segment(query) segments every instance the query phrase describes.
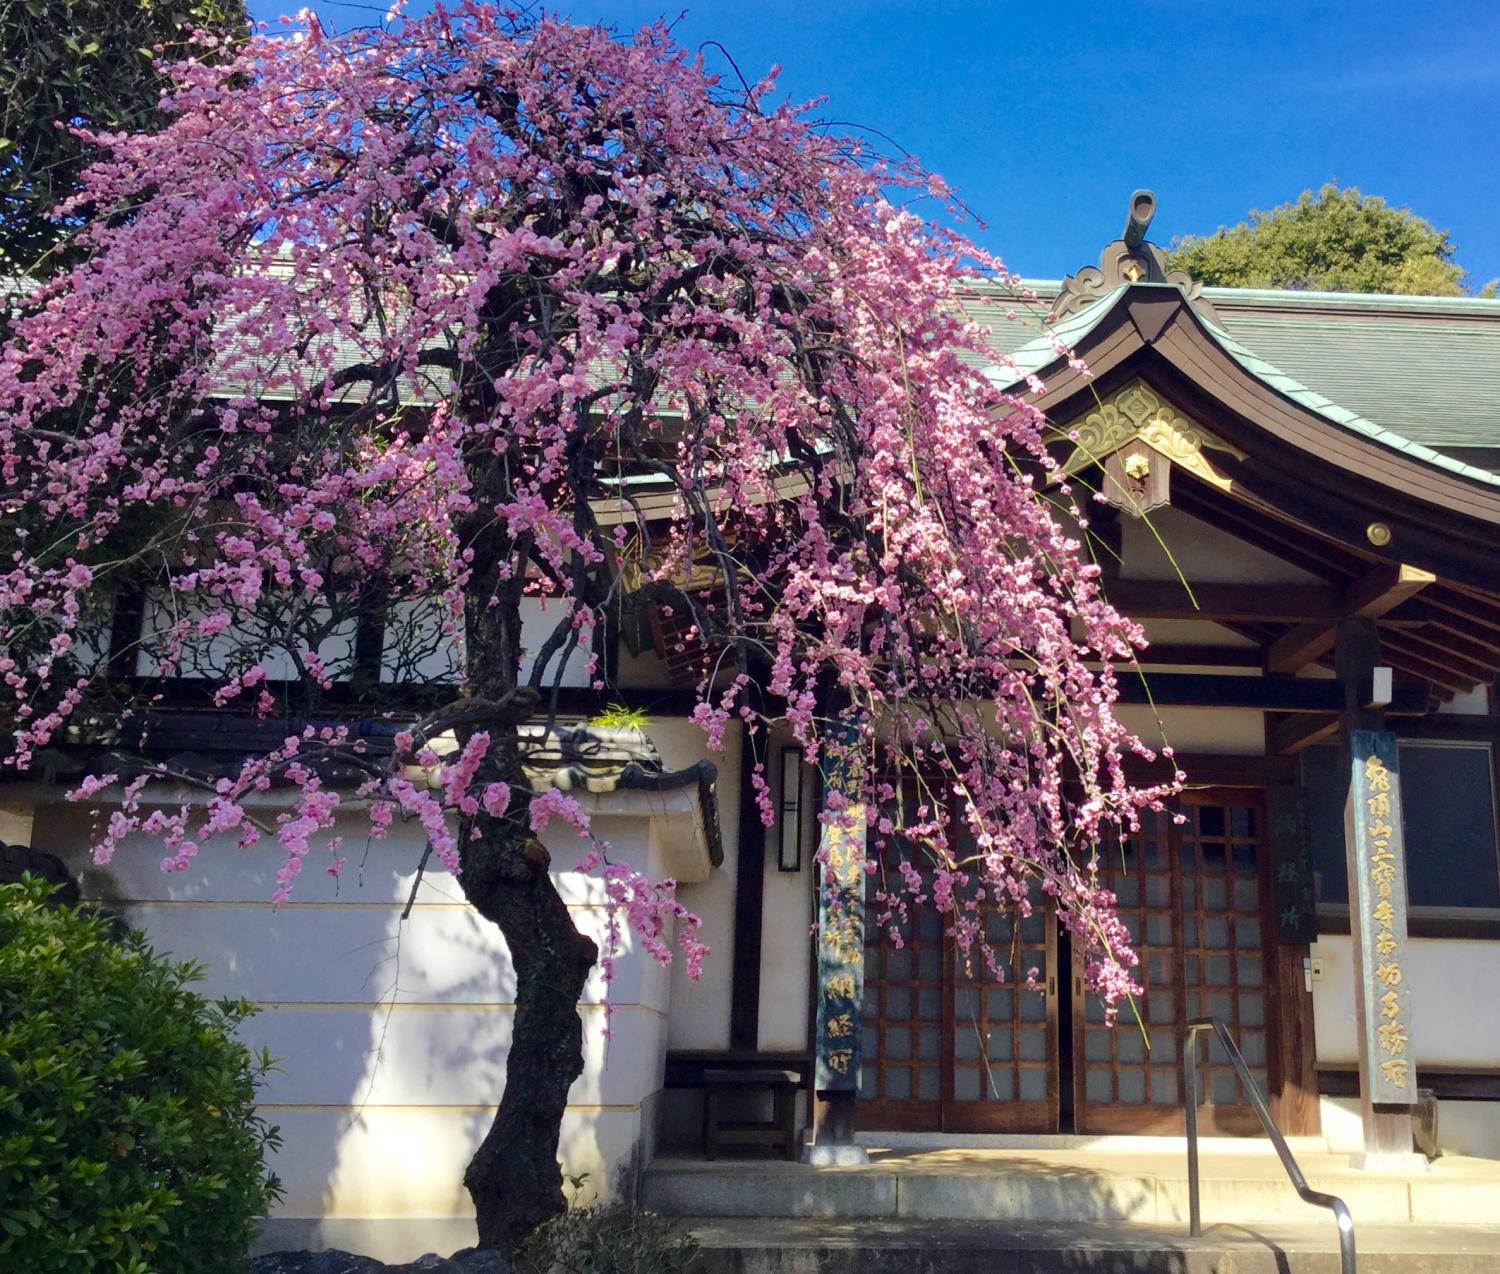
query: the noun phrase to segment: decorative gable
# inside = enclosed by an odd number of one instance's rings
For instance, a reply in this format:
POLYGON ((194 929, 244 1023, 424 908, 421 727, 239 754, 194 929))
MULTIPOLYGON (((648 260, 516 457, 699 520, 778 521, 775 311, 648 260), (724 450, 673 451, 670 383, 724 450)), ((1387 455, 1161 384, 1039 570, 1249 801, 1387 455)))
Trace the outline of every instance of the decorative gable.
POLYGON ((1093 464, 1104 470, 1103 494, 1106 501, 1137 517, 1170 501, 1170 473, 1174 463, 1226 494, 1231 490, 1231 479, 1219 471, 1204 454, 1205 449, 1222 451, 1242 461, 1246 455, 1167 404, 1139 378, 1100 403, 1080 421, 1052 431, 1051 438, 1072 440, 1075 448, 1063 466, 1063 472, 1074 477, 1093 464))

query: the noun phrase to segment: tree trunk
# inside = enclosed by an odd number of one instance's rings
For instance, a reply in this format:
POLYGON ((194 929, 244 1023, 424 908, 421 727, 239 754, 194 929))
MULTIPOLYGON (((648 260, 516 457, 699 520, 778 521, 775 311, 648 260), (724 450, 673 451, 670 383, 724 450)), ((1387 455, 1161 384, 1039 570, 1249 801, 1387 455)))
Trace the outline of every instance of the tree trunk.
MULTIPOLYGON (((523 800, 517 794, 507 815, 499 820, 480 813, 461 839, 461 884, 469 901, 504 933, 517 982, 513 1035, 507 1058, 505 1088, 492 1124, 463 1177, 476 1208, 479 1246, 508 1254, 537 1225, 561 1213, 566 1207, 558 1150, 570 1084, 583 1072, 582 1026, 577 1004, 599 953, 595 942, 579 933, 550 876, 547 849, 530 833, 523 800)), ((468 693, 504 706, 492 725, 496 738, 475 782, 503 779, 515 790, 526 785, 518 729, 536 705, 536 690, 518 685, 523 655, 521 600, 532 550, 529 535, 513 541, 487 517, 464 535, 474 554, 465 607, 468 693)), ((481 508, 492 509, 509 491, 494 485, 501 471, 483 469, 475 475, 474 491, 481 508)))
POLYGON ((464 847, 463 885, 467 896, 481 914, 498 925, 506 938, 517 980, 513 1036, 507 1059, 505 1089, 492 1125, 466 1170, 464 1181, 476 1207, 479 1246, 508 1254, 535 1226, 565 1210, 558 1151, 561 1125, 571 1084, 583 1072, 582 1027, 577 1004, 597 955, 596 943, 578 932, 550 877, 548 852, 535 838, 517 842, 497 829, 464 847))

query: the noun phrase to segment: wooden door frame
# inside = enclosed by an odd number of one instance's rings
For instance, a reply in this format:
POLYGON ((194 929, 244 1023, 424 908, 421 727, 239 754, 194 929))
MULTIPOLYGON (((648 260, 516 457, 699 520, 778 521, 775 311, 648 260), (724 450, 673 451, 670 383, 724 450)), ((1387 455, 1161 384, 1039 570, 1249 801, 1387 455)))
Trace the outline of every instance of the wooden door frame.
MULTIPOLYGON (((1282 943, 1276 936, 1271 859, 1266 838, 1264 794, 1269 776, 1252 767, 1244 784, 1233 780, 1185 793, 1190 801, 1206 803, 1254 800, 1259 816, 1258 874, 1267 1038, 1266 1073, 1272 1112, 1285 1135, 1316 1135, 1321 1129, 1315 1069, 1312 998, 1305 985, 1303 960, 1309 947, 1282 943)), ((857 1108, 860 1125, 871 1129, 933 1132, 958 1131, 944 1113, 953 1107, 954 1060, 952 1035, 954 982, 947 965, 952 952, 945 937, 944 1008, 941 1060, 942 1089, 939 1099, 901 1101, 861 1100, 857 1108)), ((1074 1056, 1074 1119, 1085 1111, 1081 1032, 1085 1015, 1077 980, 1082 959, 1075 954, 1073 970, 1058 968, 1056 923, 1048 925, 1048 954, 1057 978, 1072 977, 1072 1032, 1067 1044, 1074 1056)), ((1060 996, 1066 991, 1053 980, 1047 990, 1047 1022, 1052 1078, 1049 1083, 1046 1126, 1055 1131, 1059 1128, 1061 1039, 1059 1029, 1060 996)), ((1110 1132, 1179 1135, 1183 1125, 1180 1103, 1170 1117, 1160 1107, 1138 1110, 1115 1106, 1110 1132)), ((1200 1109, 1200 1125, 1205 1133, 1258 1136, 1261 1127, 1249 1107, 1228 1110, 1200 1109)), ((1181 836, 1174 828, 1169 833, 1170 850, 1180 860, 1172 884, 1173 922, 1180 936, 1184 923, 1181 893, 1181 836)), ((961 1131, 1018 1131, 1025 1121, 1006 1117, 1004 1108, 1021 1106, 1019 1102, 989 1104, 996 1117, 984 1129, 966 1128, 961 1131)), ((1179 1032, 1186 1021, 1186 986, 1180 969, 1175 991, 1179 1032)), ((1181 1038, 1178 1039, 1178 1091, 1181 1098, 1181 1038)))
MULTIPOLYGON (((1177 1049, 1176 1054, 1178 1102, 1173 1109, 1149 1104, 1138 1107, 1089 1102, 1086 1095, 1086 1062, 1083 1057, 1086 1015, 1083 1011, 1082 953, 1075 953, 1073 976, 1074 1126, 1084 1128, 1091 1104, 1096 1115, 1109 1111, 1102 1124, 1095 1120, 1090 1133, 1181 1135, 1185 1128, 1182 1062, 1188 1016, 1183 934, 1187 931, 1182 886, 1184 872, 1182 835, 1176 823, 1168 820, 1165 831, 1168 853, 1173 864, 1170 902, 1177 968, 1172 984, 1177 1049)), ((1269 843, 1265 818, 1265 786, 1260 784, 1190 788, 1178 797, 1184 805, 1250 804, 1256 809, 1258 911, 1266 1035, 1266 1078, 1273 1110, 1284 1132, 1292 1133, 1276 1104, 1284 1090, 1286 1024, 1281 1007, 1286 997, 1278 992, 1286 961, 1275 938, 1274 896, 1271 888, 1269 843)), ((1224 1108, 1208 1105, 1199 1108, 1199 1131, 1211 1135, 1259 1135, 1262 1130, 1257 1116, 1249 1105, 1224 1108)), ((1136 1029, 1133 1022, 1123 1022, 1115 1029, 1136 1029)))
MULTIPOLYGON (((856 1118, 860 1127, 876 1131, 916 1131, 938 1133, 988 1133, 1011 1132, 1046 1135, 1058 1132, 1061 1101, 1059 1084, 1061 1044, 1058 1028, 1059 981, 1057 924, 1051 899, 1044 899, 1033 912, 1042 918, 1043 988, 1039 993, 1026 989, 1020 966, 1011 971, 1015 979, 1009 988, 1015 997, 1012 1028, 1015 1051, 1011 1063, 994 1063, 997 1067, 1014 1067, 1016 1090, 1012 1100, 996 1101, 985 1099, 959 1102, 956 1095, 955 1031, 958 1025, 957 994, 962 987, 972 987, 982 996, 998 987, 984 978, 965 983, 955 975, 956 945, 944 923, 940 946, 939 1095, 936 1099, 879 1097, 859 1099, 856 1118), (1020 1071, 1020 997, 1032 994, 1044 996, 1047 1082, 1043 1101, 1022 1101, 1019 1096, 1020 1071)), ((890 940, 884 933, 865 950, 878 949, 883 971, 890 940)), ((920 1023, 915 1003, 911 1020, 913 1057, 915 1061, 920 1023)), ((880 1039, 890 1023, 883 989, 880 1039)), ((982 1074, 987 1062, 987 1035, 978 1062, 982 1074)), ((1018 949, 1021 918, 1008 908, 1015 921, 1018 949)), ((875 1056, 862 1057, 862 1066, 879 1065, 875 1056)), ((988 1025, 987 1002, 982 999, 982 1020, 988 1025)), ((872 969, 865 968, 866 986, 872 983, 872 969)), ((983 963, 983 955, 976 949, 972 958, 983 963)), ((914 985, 912 994, 919 996, 922 988, 914 985)))
MULTIPOLYGON (((1058 1082, 1061 1043, 1058 1031, 1059 978, 1056 920, 1050 905, 1043 914, 1046 969, 1042 994, 1045 998, 1048 1082, 1043 1102, 1007 1101, 958 1101, 955 1093, 956 1061, 953 1041, 957 1019, 956 995, 962 984, 954 975, 955 944, 945 931, 942 942, 942 1013, 940 1023, 940 1096, 936 1099, 863 1098, 857 1103, 858 1126, 875 1131, 908 1131, 942 1133, 994 1133, 1009 1132, 1048 1135, 1059 1131, 1060 1092, 1058 1082)), ((1019 996, 1034 994, 1021 984, 1011 988, 1019 1006, 1019 996)), ((982 980, 971 984, 982 994, 995 986, 982 980)), ((918 1047, 915 1035, 919 1022, 912 1017, 913 1048, 918 1047)), ((877 1064, 874 1058, 865 1057, 863 1065, 877 1064)))
POLYGON ((1268 1021, 1275 1023, 1275 1036, 1268 1040, 1269 1102, 1273 1118, 1285 1136, 1315 1136, 1321 1134, 1321 1115, 1315 1068, 1315 1030, 1313 1000, 1306 971, 1310 945, 1285 943, 1278 938, 1270 853, 1265 855, 1262 865, 1262 888, 1263 932, 1270 935, 1266 973, 1268 1021))
MULTIPOLYGON (((1047 1136, 1059 1132, 1061 1043, 1058 1031, 1058 985, 1062 972, 1058 965, 1057 919, 1050 900, 1040 910, 1044 927, 1045 966, 1043 976, 1048 1075, 1046 1093, 1042 1102, 1021 1100, 1019 1090, 1012 1100, 1003 1102, 984 1099, 960 1103, 955 1094, 956 1059, 953 1055, 954 1028, 958 1025, 956 998, 961 983, 951 974, 954 949, 945 935, 944 1043, 942 1131, 957 1133, 1021 1133, 1047 1136)), ((1021 997, 1035 993, 1019 982, 1020 967, 1015 968, 1016 1017, 1012 1032, 1019 1048, 1021 997)), ((993 986, 981 980, 974 984, 983 996, 993 986)), ((1019 1084, 1020 1056, 1013 1058, 1019 1084)), ((1020 917, 1014 919, 1019 934, 1020 917)))

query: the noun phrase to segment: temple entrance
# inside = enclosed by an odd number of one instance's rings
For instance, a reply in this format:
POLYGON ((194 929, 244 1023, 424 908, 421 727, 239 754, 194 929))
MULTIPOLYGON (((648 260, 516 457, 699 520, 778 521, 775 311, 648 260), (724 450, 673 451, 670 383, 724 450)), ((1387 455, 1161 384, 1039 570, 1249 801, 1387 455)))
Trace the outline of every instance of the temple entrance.
MULTIPOLYGON (((998 980, 977 949, 963 954, 932 909, 913 908, 898 946, 874 923, 880 907, 872 901, 867 926, 863 1063, 859 1123, 865 1128, 961 1132, 1175 1133, 1182 1129, 1181 1035, 1189 1018, 1211 1014, 1224 1019, 1264 1087, 1272 1050, 1268 1017, 1262 796, 1242 789, 1187 792, 1178 800, 1179 825, 1172 815, 1146 815, 1141 833, 1103 869, 1141 959, 1140 1025, 1126 1007, 1116 1028, 1106 1027, 1101 1001, 1084 991, 1082 958, 1062 975, 1066 950, 1051 912, 1041 905, 1026 919, 998 909, 983 916, 986 933, 1003 966, 998 980)), ((1200 1072, 1201 1127, 1218 1133, 1254 1133, 1259 1127, 1233 1072, 1213 1048, 1200 1072)), ((886 854, 898 859, 907 847, 893 844, 886 854)))
POLYGON ((1023 920, 995 910, 982 915, 989 944, 1004 960, 1003 979, 995 978, 977 947, 965 954, 944 933, 940 917, 930 909, 916 909, 899 948, 877 928, 873 904, 866 929, 866 990, 860 1124, 866 1127, 957 1132, 1030 1132, 1054 1129, 1058 1118, 1057 940, 1051 913, 1041 909, 1023 920), (1040 992, 1025 985, 1028 969, 1037 969, 1040 992))

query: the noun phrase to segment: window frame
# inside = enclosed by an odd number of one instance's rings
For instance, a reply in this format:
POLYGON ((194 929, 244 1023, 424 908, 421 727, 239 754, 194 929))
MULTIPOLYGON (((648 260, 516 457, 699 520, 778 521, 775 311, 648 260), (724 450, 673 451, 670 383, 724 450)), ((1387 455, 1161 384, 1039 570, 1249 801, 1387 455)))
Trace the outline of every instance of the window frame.
MULTIPOLYGON (((1500 939, 1500 907, 1468 907, 1417 905, 1407 902, 1408 934, 1413 937, 1488 939, 1500 939)), ((1495 862, 1496 880, 1500 883, 1500 752, 1494 740, 1483 738, 1436 738, 1417 733, 1407 734, 1398 731, 1397 748, 1465 749, 1480 750, 1487 754, 1489 763, 1485 768, 1489 785, 1493 851, 1495 862)), ((1316 906, 1317 927, 1319 936, 1350 934, 1349 904, 1317 901, 1316 906)))

